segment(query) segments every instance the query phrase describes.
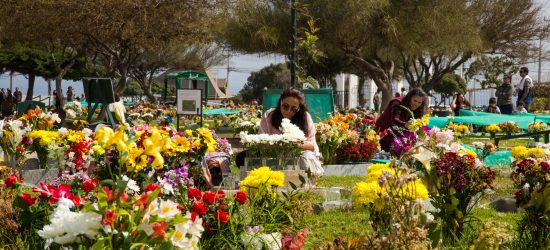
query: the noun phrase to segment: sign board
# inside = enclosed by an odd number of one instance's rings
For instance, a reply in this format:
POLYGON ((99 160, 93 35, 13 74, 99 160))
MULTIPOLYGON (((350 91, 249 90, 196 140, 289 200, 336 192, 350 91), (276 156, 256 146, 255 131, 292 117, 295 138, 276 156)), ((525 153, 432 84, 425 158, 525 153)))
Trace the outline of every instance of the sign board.
POLYGON ((115 102, 114 93, 112 85, 112 82, 110 78, 83 78, 83 87, 85 95, 86 101, 89 103, 107 103, 107 104, 115 102))
POLYGON ((177 89, 176 100, 176 115, 198 115, 202 113, 202 89, 177 89))

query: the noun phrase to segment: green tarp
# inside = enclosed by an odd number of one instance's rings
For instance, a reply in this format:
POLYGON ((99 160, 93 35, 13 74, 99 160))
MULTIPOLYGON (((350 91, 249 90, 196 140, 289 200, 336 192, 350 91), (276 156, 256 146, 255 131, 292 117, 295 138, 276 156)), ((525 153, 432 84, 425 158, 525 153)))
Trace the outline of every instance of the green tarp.
POLYGON ((534 122, 533 121, 550 123, 550 115, 527 114, 509 115, 494 114, 490 113, 483 112, 479 112, 467 110, 460 110, 460 116, 450 117, 431 117, 430 120, 429 127, 438 127, 442 128, 446 126, 449 122, 469 124, 485 126, 492 124, 498 124, 502 123, 506 121, 512 121, 517 122, 521 129, 527 129, 528 125, 534 122))
POLYGON ((217 109, 207 109, 203 110, 203 114, 206 115, 218 115, 222 114, 227 115, 240 113, 241 112, 240 110, 236 110, 221 108, 217 109))
MULTIPOLYGON (((304 93, 309 112, 314 122, 317 123, 322 120, 326 120, 331 114, 334 114, 334 109, 333 90, 329 88, 318 88, 314 89, 303 89, 302 92, 304 93)), ((275 107, 283 91, 282 89, 264 89, 263 92, 263 102, 264 112, 271 108, 275 107)))

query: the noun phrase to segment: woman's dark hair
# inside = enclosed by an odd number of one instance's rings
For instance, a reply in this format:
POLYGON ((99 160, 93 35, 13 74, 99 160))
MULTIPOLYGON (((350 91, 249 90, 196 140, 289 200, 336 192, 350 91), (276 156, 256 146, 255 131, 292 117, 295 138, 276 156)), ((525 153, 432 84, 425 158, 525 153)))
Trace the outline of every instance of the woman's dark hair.
POLYGON ((307 115, 308 109, 305 101, 305 97, 303 93, 299 90, 295 88, 289 88, 284 91, 280 97, 274 110, 271 116, 271 125, 276 128, 280 128, 283 117, 281 110, 281 106, 282 100, 288 97, 293 97, 298 99, 300 103, 300 110, 294 114, 294 116, 290 119, 291 123, 297 126, 307 135, 309 131, 307 127, 307 115))
POLYGON ((489 100, 489 104, 497 103, 497 99, 495 97, 491 97, 489 100))
POLYGON ((404 107, 410 108, 410 103, 412 98, 416 96, 418 96, 422 98, 422 104, 420 107, 413 111, 415 117, 413 118, 419 118, 423 116, 427 111, 428 107, 428 96, 422 89, 418 88, 414 88, 406 94, 403 98, 402 102, 401 102, 404 107))

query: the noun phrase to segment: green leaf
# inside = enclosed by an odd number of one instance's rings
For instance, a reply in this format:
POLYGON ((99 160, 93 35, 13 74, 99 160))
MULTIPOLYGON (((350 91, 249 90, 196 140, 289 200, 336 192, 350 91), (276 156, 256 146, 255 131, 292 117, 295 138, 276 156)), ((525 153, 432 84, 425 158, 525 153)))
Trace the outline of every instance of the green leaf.
POLYGON ((105 241, 107 240, 103 238, 98 240, 97 240, 95 244, 90 248, 93 250, 102 250, 106 248, 105 245, 105 241))
POLYGON ((296 190, 297 188, 297 187, 293 182, 289 182, 289 185, 293 188, 291 189, 296 190))
POLYGON ((432 241, 432 247, 435 248, 438 246, 441 238, 441 232, 442 234, 440 222, 439 220, 436 221, 432 222, 429 227, 428 232, 429 239, 432 241))

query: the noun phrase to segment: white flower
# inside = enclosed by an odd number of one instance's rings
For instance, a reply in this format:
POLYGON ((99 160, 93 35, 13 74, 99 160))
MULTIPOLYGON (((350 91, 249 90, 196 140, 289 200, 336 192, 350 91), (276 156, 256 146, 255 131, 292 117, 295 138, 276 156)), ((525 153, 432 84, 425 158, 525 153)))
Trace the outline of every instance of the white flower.
POLYGON ((63 127, 59 129, 58 132, 60 136, 64 136, 68 131, 67 128, 63 127))
POLYGON ((92 239, 97 235, 102 227, 101 222, 102 216, 99 214, 91 212, 73 212, 69 209, 74 206, 73 202, 65 198, 61 198, 51 217, 49 225, 45 225, 42 229, 37 232, 40 237, 46 239, 46 243, 45 248, 49 248, 50 244, 54 242, 61 245, 71 243, 80 242, 82 236, 92 239))
POLYGON ((189 219, 184 222, 175 225, 175 230, 171 238, 171 242, 177 247, 184 249, 198 249, 198 242, 204 229, 202 225, 202 219, 198 218, 193 222, 191 220, 191 214, 187 211, 185 218, 189 219))
POLYGON ((484 143, 482 142, 473 142, 472 145, 476 148, 483 149, 484 147, 484 143))
POLYGON ((94 133, 93 132, 92 130, 88 128, 84 128, 82 131, 85 136, 90 136, 94 133))
POLYGON ((529 183, 525 183, 523 187, 524 192, 529 192, 530 183, 529 185, 529 183))
POLYGON ((131 179, 125 175, 122 175, 122 178, 123 180, 128 182, 126 186, 126 187, 125 191, 129 193, 139 193, 140 191, 140 189, 135 180, 131 179))
POLYGON ((160 206, 160 208, 158 212, 158 217, 164 219, 171 220, 175 215, 180 213, 180 211, 178 208, 178 203, 168 200, 166 201, 161 201, 160 206))

